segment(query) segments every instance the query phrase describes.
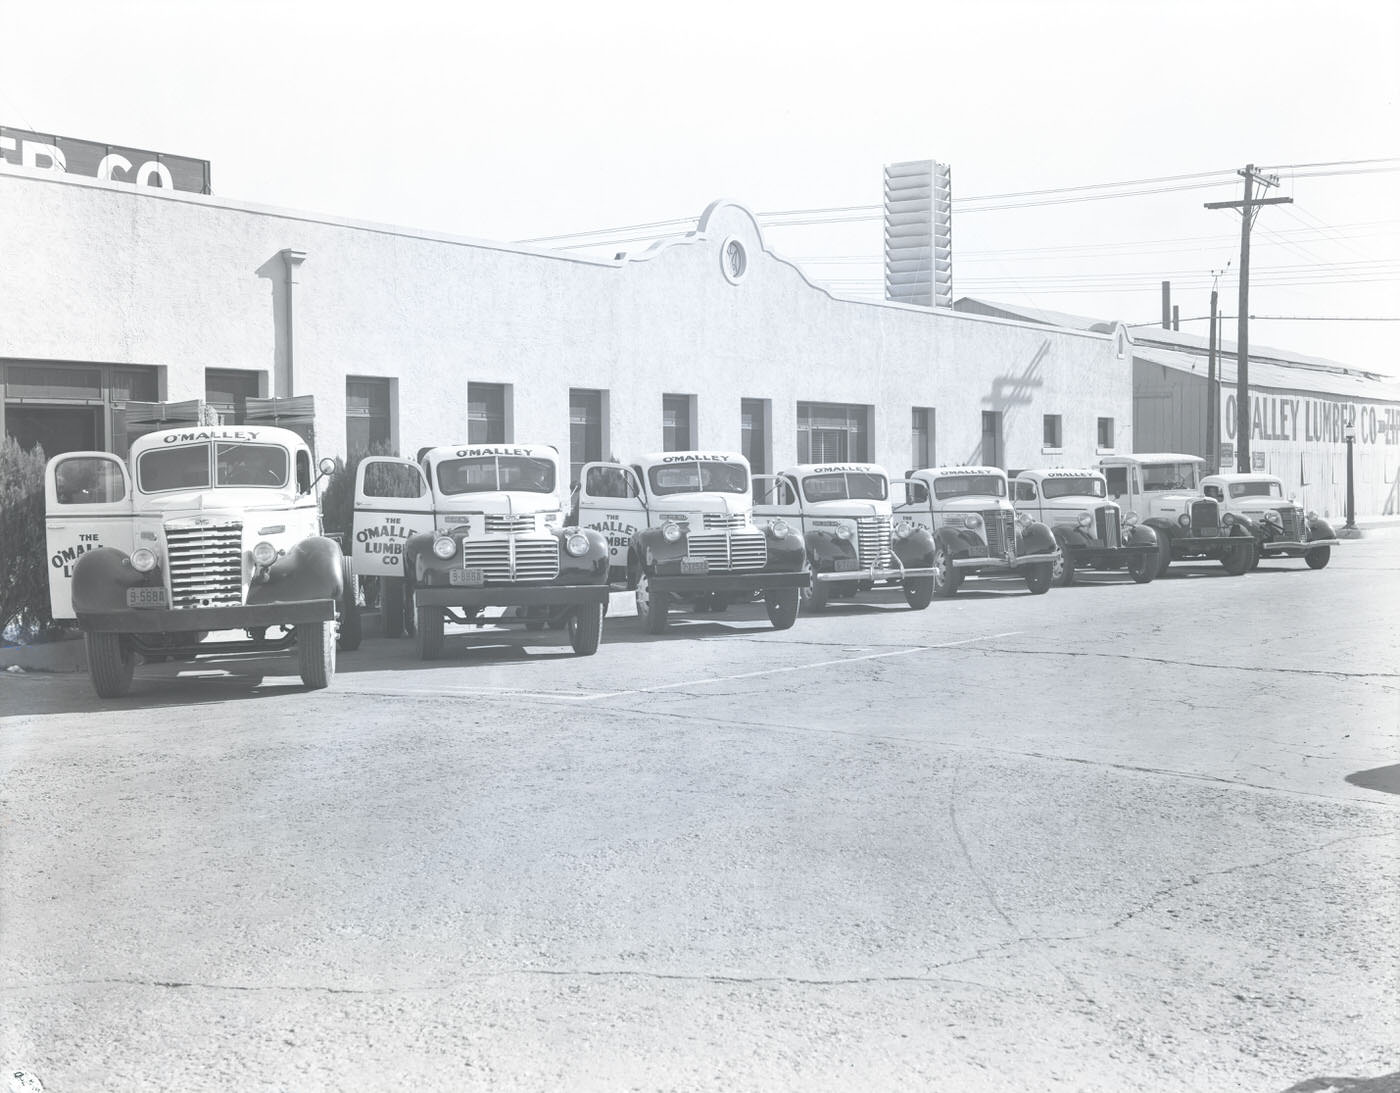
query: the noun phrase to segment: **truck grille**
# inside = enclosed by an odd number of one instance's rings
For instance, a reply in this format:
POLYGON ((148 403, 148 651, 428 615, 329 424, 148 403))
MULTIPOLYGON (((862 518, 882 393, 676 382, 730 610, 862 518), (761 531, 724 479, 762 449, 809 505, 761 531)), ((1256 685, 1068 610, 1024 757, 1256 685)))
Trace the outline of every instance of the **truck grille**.
POLYGON ((498 583, 552 580, 558 576, 560 567, 558 541, 552 537, 548 540, 511 538, 503 540, 468 542, 463 543, 464 565, 469 568, 482 568, 487 583, 498 583))
POLYGON ((742 514, 729 514, 703 513, 703 530, 738 530, 744 528, 746 517, 742 514))
POLYGON ((520 515, 508 515, 488 514, 485 518, 485 530, 487 534, 517 534, 535 531, 535 518, 534 514, 520 515))
POLYGON ((1014 543, 1013 518, 1012 514, 996 510, 989 510, 981 513, 985 525, 988 553, 989 557, 1004 555, 1014 543))
POLYGON ((1109 506, 1101 506, 1096 513, 1096 527, 1098 540, 1105 547, 1116 547, 1120 546, 1121 537, 1119 519, 1120 514, 1117 509, 1109 506))
POLYGON ((1302 510, 1296 507, 1282 507, 1278 510, 1280 514, 1282 522, 1283 537, 1290 541, 1299 542, 1304 541, 1303 518, 1302 510))
POLYGON ((858 553, 860 564, 863 569, 888 567, 890 558, 891 516, 870 516, 857 518, 858 542, 858 553))
POLYGON ((730 571, 762 569, 766 564, 766 540, 763 532, 749 531, 730 535, 720 534, 695 534, 688 537, 687 556, 706 559, 711 571, 730 571))
POLYGON ((1210 498, 1201 498, 1191 503, 1190 508, 1191 527, 1193 531, 1199 531, 1211 528, 1211 532, 1218 531, 1220 525, 1218 502, 1210 498))
POLYGON ((243 555, 241 522, 186 526, 166 525, 165 532, 171 587, 171 605, 176 609, 242 606, 243 555))

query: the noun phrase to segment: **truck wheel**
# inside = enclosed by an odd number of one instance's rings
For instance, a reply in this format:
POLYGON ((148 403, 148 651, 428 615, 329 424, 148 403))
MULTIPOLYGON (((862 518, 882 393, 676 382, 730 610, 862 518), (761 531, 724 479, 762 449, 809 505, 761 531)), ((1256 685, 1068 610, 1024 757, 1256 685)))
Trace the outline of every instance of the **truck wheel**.
POLYGON ((603 623, 602 603, 579 605, 570 615, 568 621, 568 635, 571 646, 575 654, 581 656, 591 656, 597 651, 601 638, 603 623))
POLYGON ((129 693, 134 673, 135 653, 120 633, 96 632, 87 632, 84 637, 90 677, 97 696, 104 698, 123 697, 129 693))
POLYGON ((653 634, 662 634, 667 629, 670 600, 670 594, 663 592, 654 592, 651 587, 649 576, 644 569, 639 575, 636 587, 636 609, 638 618, 642 619, 647 632, 653 634))
POLYGON ((1027 587, 1031 594, 1038 595, 1046 593, 1049 589, 1053 580, 1053 563, 1040 563, 1027 569, 1024 576, 1027 587))
POLYGON ((1325 568, 1330 560, 1330 546, 1315 547, 1304 554, 1306 564, 1310 569, 1319 570, 1325 568))
POLYGON ((800 610, 816 613, 823 612, 830 602, 830 589, 827 583, 818 581, 813 573, 810 586, 799 590, 800 610))
POLYGON ((800 590, 796 588, 768 590, 764 594, 765 608, 771 624, 775 630, 785 630, 792 627, 798 615, 800 600, 800 590))
POLYGON ((441 656, 444 640, 444 615, 440 608, 433 606, 423 606, 416 609, 415 646, 420 660, 428 661, 437 659, 441 656))
POLYGON ((1073 559, 1061 552, 1060 560, 1052 565, 1054 571, 1054 584, 1058 587, 1069 587, 1075 583, 1076 575, 1076 569, 1073 559))
POLYGON ((1226 545, 1219 560, 1229 576, 1236 576, 1242 575, 1251 569, 1255 552, 1253 541, 1240 538, 1240 541, 1226 545))
POLYGON ((1172 561, 1172 549, 1169 535, 1158 531, 1157 552, 1155 564, 1155 578, 1164 577, 1172 561))
POLYGON ((353 561, 346 556, 343 560, 343 594, 339 605, 337 632, 337 646, 340 651, 354 651, 360 646, 362 638, 362 620, 357 600, 357 579, 354 572, 353 561))
POLYGON ((380 607, 383 623, 383 630, 385 638, 398 638, 404 634, 405 599, 405 579, 397 577, 380 577, 380 607))
POLYGON ((939 598, 950 598, 956 594, 962 582, 963 574, 953 566, 951 556, 946 547, 940 546, 936 548, 933 560, 933 567, 935 571, 933 578, 933 595, 939 598))
POLYGON ((324 622, 299 624, 295 626, 296 645, 299 673, 303 683, 309 690, 326 688, 334 677, 336 666, 336 644, 335 621, 328 620, 324 622))
POLYGON ((904 598, 912 610, 922 610, 928 607, 934 592, 934 577, 912 577, 907 579, 903 585, 904 598))
POLYGON ((1134 582, 1140 584, 1150 583, 1157 574, 1157 568, 1158 560, 1156 554, 1150 554, 1145 551, 1137 551, 1129 555, 1127 562, 1127 571, 1134 582))

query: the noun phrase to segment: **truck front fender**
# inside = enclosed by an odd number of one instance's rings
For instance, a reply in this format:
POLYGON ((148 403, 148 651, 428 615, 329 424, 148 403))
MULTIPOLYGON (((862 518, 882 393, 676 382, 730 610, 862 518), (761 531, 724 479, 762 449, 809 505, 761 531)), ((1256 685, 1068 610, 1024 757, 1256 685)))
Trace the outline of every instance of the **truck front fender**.
POLYGON ((830 532, 817 530, 809 532, 806 536, 805 545, 814 572, 824 572, 834 570, 837 560, 857 557, 856 547, 853 539, 842 539, 830 532))
POLYGON ((905 537, 895 536, 892 541, 892 551, 904 568, 931 568, 935 546, 934 537, 924 528, 917 528, 905 537))
POLYGON ((1053 553, 1059 548, 1054 534, 1047 525, 1039 522, 1032 522, 1019 529, 1016 538, 1016 555, 1029 555, 1053 553))
POLYGON ((150 574, 139 573, 131 567, 128 553, 115 548, 101 547, 78 556, 74 563, 72 579, 72 603, 75 615, 80 618, 89 614, 105 614, 127 610, 126 589, 152 583, 160 583, 162 571, 159 567, 150 574))
POLYGON ((1125 546, 1146 547, 1155 547, 1158 541, 1158 534, 1152 527, 1141 524, 1135 524, 1128 527, 1124 542, 1125 546))
POLYGON ((789 530, 785 535, 778 536, 765 532, 767 539, 767 563, 763 569, 767 572, 795 572, 805 569, 807 561, 807 553, 802 540, 795 532, 789 530))
POLYGON ((1309 519, 1305 518, 1308 540, 1319 539, 1336 539, 1336 532, 1329 522, 1319 517, 1309 519))
POLYGON ((344 589, 343 555, 339 544, 323 536, 301 540, 275 561, 262 579, 255 578, 249 588, 247 602, 249 606, 272 604, 280 602, 326 599, 340 600, 344 589))
POLYGON ((951 558, 963 557, 969 554, 974 544, 981 545, 975 536, 970 536, 963 529, 950 527, 940 527, 933 534, 933 539, 936 546, 944 549, 951 558))

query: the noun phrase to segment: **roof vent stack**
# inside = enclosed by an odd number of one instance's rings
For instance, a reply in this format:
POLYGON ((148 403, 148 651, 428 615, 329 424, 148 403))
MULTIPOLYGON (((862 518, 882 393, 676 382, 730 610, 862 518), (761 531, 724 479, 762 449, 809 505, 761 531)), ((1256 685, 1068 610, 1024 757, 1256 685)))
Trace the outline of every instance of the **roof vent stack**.
POLYGON ((929 160, 887 164, 884 169, 885 293, 887 300, 929 307, 952 307, 951 238, 951 171, 948 165, 929 160))

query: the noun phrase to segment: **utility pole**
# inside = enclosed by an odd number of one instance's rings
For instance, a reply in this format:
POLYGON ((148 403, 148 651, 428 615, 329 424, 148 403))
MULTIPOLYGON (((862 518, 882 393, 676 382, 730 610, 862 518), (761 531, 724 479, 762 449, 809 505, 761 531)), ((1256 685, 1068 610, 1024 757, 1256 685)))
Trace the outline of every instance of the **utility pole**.
POLYGON ((1218 434, 1219 416, 1217 376, 1217 335, 1218 289, 1213 287, 1210 301, 1209 353, 1208 370, 1206 438, 1206 454, 1207 466, 1217 473, 1220 469, 1219 463, 1220 447, 1218 434))
POLYGON ((1244 178, 1244 197, 1242 201, 1204 203, 1207 209, 1232 208, 1240 209, 1242 214, 1237 351, 1237 469, 1241 472, 1251 471, 1250 442, 1251 419, 1248 380, 1248 363, 1249 359, 1248 336, 1249 250, 1250 234, 1257 208, 1266 205, 1293 203, 1288 197, 1256 198, 1252 195, 1255 181, 1265 188, 1277 185, 1278 175, 1264 176, 1257 173, 1251 164, 1238 173, 1244 178))

